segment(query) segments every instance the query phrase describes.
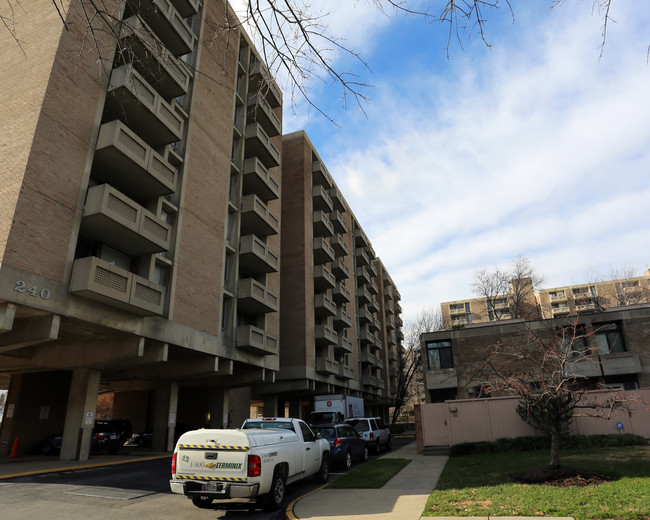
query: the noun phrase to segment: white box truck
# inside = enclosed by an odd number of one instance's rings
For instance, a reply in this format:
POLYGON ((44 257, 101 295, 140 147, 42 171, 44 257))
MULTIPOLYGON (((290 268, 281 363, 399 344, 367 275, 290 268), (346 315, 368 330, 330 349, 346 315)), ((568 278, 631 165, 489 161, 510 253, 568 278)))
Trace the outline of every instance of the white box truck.
POLYGON ((364 403, 362 398, 349 396, 342 394, 334 394, 330 395, 322 395, 314 397, 314 410, 310 415, 310 424, 314 425, 323 424, 334 424, 342 422, 348 419, 364 416, 364 403))

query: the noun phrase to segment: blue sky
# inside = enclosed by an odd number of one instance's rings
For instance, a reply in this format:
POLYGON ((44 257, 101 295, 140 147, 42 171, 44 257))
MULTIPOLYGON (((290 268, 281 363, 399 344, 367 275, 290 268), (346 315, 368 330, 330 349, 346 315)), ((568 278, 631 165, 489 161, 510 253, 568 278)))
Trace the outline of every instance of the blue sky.
MULTIPOLYGON (((487 37, 492 46, 488 49, 476 35, 452 45, 447 59, 445 26, 402 15, 386 16, 372 6, 372 1, 320 0, 310 4, 328 8, 330 31, 363 56, 372 71, 363 71, 350 58, 338 53, 329 54, 335 67, 363 73, 362 80, 372 84, 364 113, 352 103, 343 108, 338 87, 314 80, 310 85, 310 97, 340 125, 332 124, 297 98, 292 106, 290 94, 285 94, 284 133, 305 129, 401 292, 404 316, 408 319, 427 307, 439 308, 439 302, 473 297, 469 285, 476 270, 509 263, 518 254, 526 255, 550 287, 584 282, 587 266, 597 267, 605 276, 610 268, 633 267, 639 275, 650 266, 650 64, 647 57, 650 44, 650 1, 613 0, 604 55, 600 58, 602 20, 589 0, 568 1, 547 13, 550 1, 512 2, 515 22, 507 9, 487 13, 487 37)), ((413 6, 431 3, 415 0, 413 6)))

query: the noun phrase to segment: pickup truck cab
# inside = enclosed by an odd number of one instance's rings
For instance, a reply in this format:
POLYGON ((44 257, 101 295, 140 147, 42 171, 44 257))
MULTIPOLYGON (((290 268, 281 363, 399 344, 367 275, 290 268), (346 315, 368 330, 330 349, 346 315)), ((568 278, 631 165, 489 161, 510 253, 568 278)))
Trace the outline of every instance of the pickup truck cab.
POLYGON ((325 439, 319 439, 302 419, 274 418, 247 419, 240 429, 201 429, 187 432, 179 438, 172 457, 172 478, 170 482, 171 492, 188 496, 196 507, 206 508, 215 500, 232 500, 238 502, 258 502, 267 510, 279 509, 284 501, 286 485, 313 475, 321 482, 326 482, 329 476, 329 442, 325 439))

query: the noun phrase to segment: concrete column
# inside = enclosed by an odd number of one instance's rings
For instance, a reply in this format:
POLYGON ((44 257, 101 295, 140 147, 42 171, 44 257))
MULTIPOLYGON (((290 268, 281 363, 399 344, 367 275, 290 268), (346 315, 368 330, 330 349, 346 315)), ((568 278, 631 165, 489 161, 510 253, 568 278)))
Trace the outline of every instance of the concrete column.
POLYGON ((154 411, 154 422, 153 429, 152 448, 159 451, 173 451, 175 440, 175 431, 177 419, 178 393, 178 382, 160 381, 156 388, 154 411))
POLYGON ((222 388, 214 388, 216 389, 211 389, 208 398, 208 408, 209 416, 208 427, 217 429, 228 428, 229 426, 229 412, 230 402, 228 389, 227 391, 222 388))
POLYGON ((300 418, 301 412, 301 402, 299 398, 294 398, 289 401, 289 416, 293 418, 300 418))
POLYGON ((94 426, 101 371, 85 369, 74 369, 72 378, 67 408, 60 456, 60 460, 88 460, 91 449, 91 434, 94 426))
POLYGON ((18 407, 17 403, 19 402, 22 385, 23 374, 16 374, 11 377, 7 399, 5 406, 4 418, 0 426, 0 456, 8 456, 11 452, 15 438, 16 415, 18 407))
POLYGON ((264 400, 263 415, 266 417, 278 417, 278 400, 277 395, 265 395, 264 400))

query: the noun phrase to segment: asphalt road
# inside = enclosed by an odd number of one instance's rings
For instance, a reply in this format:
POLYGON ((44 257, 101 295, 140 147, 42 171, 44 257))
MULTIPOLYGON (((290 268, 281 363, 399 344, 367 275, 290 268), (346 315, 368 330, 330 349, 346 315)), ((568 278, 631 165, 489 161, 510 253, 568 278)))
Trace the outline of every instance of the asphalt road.
MULTIPOLYGON (((198 509, 184 497, 172 494, 169 489, 170 459, 164 459, 134 462, 105 467, 51 473, 7 479, 0 481, 0 517, 12 520, 37 520, 41 519, 84 520, 94 518, 105 520, 134 520, 183 518, 202 519, 221 519, 280 520, 284 511, 269 512, 253 509, 247 504, 214 504, 212 509, 198 509)), ((320 485, 312 478, 287 486, 286 504, 306 494, 320 485)), ((393 444, 394 450, 414 439, 395 438, 393 444)), ((334 479, 343 474, 333 470, 330 479, 334 479)))

